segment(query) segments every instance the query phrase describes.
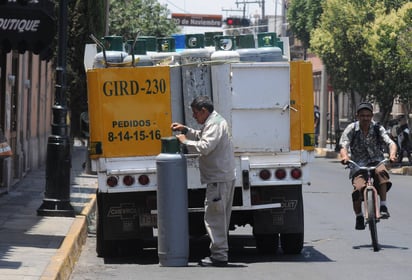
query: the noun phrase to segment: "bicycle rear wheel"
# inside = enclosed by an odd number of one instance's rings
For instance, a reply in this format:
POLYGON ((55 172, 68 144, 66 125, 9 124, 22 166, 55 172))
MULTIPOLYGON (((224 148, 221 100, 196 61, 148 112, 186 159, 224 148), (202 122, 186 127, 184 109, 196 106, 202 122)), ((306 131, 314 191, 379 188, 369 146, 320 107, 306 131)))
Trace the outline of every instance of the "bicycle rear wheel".
POLYGON ((367 193, 367 205, 368 219, 367 221, 371 236, 372 244, 374 252, 379 251, 378 237, 377 232, 377 228, 376 221, 377 223, 376 214, 376 208, 374 197, 373 190, 368 190, 367 193))

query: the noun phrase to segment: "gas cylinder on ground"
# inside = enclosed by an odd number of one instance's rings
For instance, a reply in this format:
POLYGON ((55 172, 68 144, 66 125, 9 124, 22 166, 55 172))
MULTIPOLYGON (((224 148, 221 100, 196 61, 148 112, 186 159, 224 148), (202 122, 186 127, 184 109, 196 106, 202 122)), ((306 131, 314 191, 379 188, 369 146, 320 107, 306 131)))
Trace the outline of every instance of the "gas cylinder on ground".
POLYGON ((187 166, 186 159, 180 151, 180 145, 178 139, 174 136, 169 137, 165 137, 161 139, 162 147, 161 153, 156 157, 157 179, 158 184, 157 199, 158 250, 159 264, 163 266, 175 267, 188 265, 189 249, 188 224, 188 202, 187 179, 187 166))

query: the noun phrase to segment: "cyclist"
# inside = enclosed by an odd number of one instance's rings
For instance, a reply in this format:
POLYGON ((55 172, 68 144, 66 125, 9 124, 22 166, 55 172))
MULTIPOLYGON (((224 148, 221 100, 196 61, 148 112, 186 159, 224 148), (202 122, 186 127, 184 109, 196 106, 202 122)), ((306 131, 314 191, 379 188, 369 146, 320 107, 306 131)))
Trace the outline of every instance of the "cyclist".
MULTIPOLYGON (((358 105, 357 112, 357 121, 349 124, 345 129, 340 139, 340 154, 342 163, 346 164, 350 158, 360 166, 375 165, 384 159, 384 153, 381 146, 385 144, 389 147, 389 158, 392 163, 396 161, 397 144, 391 140, 384 127, 376 123, 372 120, 373 116, 373 107, 371 103, 363 102, 358 105)), ((360 230, 365 229, 364 217, 362 211, 362 195, 361 191, 366 186, 365 173, 351 169, 350 176, 354 188, 352 194, 353 207, 356 217, 356 222, 355 229, 360 230)), ((389 179, 389 175, 385 166, 381 165, 375 171, 373 175, 376 188, 380 197, 380 210, 381 218, 386 219, 390 216, 388 210, 386 198, 389 190, 392 184, 389 179)))
POLYGON ((408 124, 405 115, 401 115, 398 119, 399 124, 397 128, 397 133, 398 149, 399 147, 398 154, 398 163, 402 163, 404 156, 406 152, 407 159, 408 157, 409 164, 412 164, 412 150, 410 140, 410 132, 408 124))

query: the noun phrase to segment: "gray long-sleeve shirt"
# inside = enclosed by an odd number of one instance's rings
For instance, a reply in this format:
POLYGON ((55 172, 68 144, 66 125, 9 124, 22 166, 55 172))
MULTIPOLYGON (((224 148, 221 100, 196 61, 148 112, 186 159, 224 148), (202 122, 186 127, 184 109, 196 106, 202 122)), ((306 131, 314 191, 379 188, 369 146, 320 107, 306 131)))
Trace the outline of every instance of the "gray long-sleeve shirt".
POLYGON ((197 130, 190 128, 188 128, 187 136, 188 140, 184 141, 189 151, 194 151, 200 154, 199 160, 199 164, 201 179, 201 183, 204 184, 219 182, 227 182, 235 179, 235 163, 233 147, 231 136, 227 122, 222 116, 215 111, 213 111, 206 120, 201 130, 197 130))

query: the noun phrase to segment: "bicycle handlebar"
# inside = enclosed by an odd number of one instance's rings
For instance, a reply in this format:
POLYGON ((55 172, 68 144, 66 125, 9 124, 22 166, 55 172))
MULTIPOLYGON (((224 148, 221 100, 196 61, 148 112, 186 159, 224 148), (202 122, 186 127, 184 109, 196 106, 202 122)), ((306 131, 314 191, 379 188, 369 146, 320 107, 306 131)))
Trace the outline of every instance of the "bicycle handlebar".
POLYGON ((387 162, 391 160, 387 159, 384 159, 374 166, 361 166, 359 165, 355 162, 351 160, 348 160, 347 162, 347 166, 348 164, 349 168, 354 168, 349 165, 351 165, 361 170, 371 171, 376 169, 378 166, 387 162))

